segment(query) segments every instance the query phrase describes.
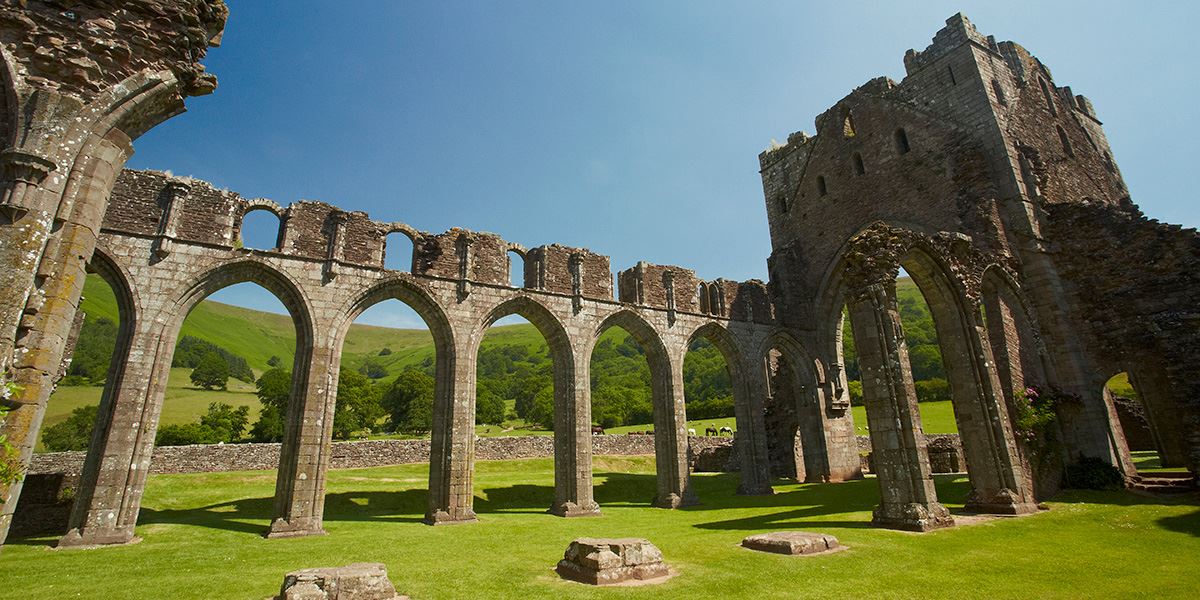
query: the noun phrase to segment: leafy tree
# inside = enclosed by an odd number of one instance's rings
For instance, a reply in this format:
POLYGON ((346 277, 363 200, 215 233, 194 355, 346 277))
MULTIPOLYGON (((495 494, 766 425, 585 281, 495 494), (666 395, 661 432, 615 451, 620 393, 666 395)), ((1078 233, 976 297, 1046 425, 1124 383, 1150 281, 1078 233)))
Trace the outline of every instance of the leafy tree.
POLYGON ((256 382, 256 394, 262 406, 258 419, 252 428, 250 434, 252 440, 258 442, 278 442, 283 440, 283 423, 290 397, 292 382, 292 372, 278 368, 274 368, 263 373, 256 382))
POLYGON ((207 341, 191 336, 185 336, 178 342, 171 366, 178 367, 195 368, 208 353, 215 352, 226 362, 230 376, 242 381, 249 383, 254 381, 253 372, 244 358, 233 354, 227 350, 207 341))
POLYGON ((55 452, 88 450, 99 407, 93 405, 75 408, 67 419, 44 429, 42 436, 42 441, 48 451, 55 452))
POLYGON ((267 365, 273 368, 279 367, 282 361, 278 356, 272 355, 267 361, 267 365))
POLYGON ((155 446, 176 446, 198 444, 214 444, 221 441, 217 432, 196 422, 191 423, 164 425, 158 429, 155 440, 155 446))
POLYGON ((389 347, 385 347, 379 351, 378 355, 381 356, 387 356, 392 354, 392 350, 389 347))
POLYGON ((863 400, 863 387, 861 381, 853 380, 848 381, 847 389, 853 406, 860 406, 864 405, 863 400))
POLYGON ((917 397, 919 402, 926 402, 947 401, 952 399, 950 386, 947 379, 937 378, 927 380, 914 382, 917 397))
POLYGON ((379 363, 371 359, 366 359, 359 368, 358 372, 371 379, 380 379, 386 377, 388 373, 387 369, 379 363))
POLYGON ((208 428, 214 432, 219 441, 230 442, 235 442, 240 439, 248 424, 249 418, 249 407, 244 405, 236 407, 223 403, 214 402, 209 405, 207 414, 200 417, 200 425, 208 428))
POLYGON ((434 381, 432 377, 417 369, 407 369, 395 378, 383 395, 381 402, 382 406, 389 414, 392 430, 413 434, 424 433, 431 430, 434 393, 434 381))
POLYGON ((118 325, 110 319, 102 317, 95 319, 86 319, 80 331, 72 357, 68 375, 63 381, 63 385, 99 384, 105 380, 116 344, 118 329, 118 325))
POLYGON ((541 388, 535 395, 531 403, 526 420, 536 424, 545 429, 552 430, 554 426, 554 394, 552 385, 541 388))
POLYGON ((477 424, 502 425, 505 419, 506 407, 503 399, 490 389, 481 386, 478 390, 476 400, 476 415, 475 419, 477 424))
POLYGON ((211 390, 216 389, 226 390, 229 376, 228 364, 217 352, 209 352, 203 356, 190 375, 191 382, 198 387, 211 390))
POLYGON ((339 372, 339 381, 335 408, 333 436, 339 439, 346 439, 358 431, 375 429, 376 423, 385 415, 380 402, 380 394, 368 377, 356 371, 343 368, 339 372))

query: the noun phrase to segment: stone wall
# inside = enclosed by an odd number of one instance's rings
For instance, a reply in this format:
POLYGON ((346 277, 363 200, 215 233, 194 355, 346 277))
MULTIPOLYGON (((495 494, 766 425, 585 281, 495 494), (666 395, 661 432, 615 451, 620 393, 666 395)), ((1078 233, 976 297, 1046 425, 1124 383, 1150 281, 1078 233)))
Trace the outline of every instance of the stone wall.
MULTIPOLYGON (((281 445, 277 443, 238 444, 172 446, 155 448, 151 464, 151 473, 166 474, 277 469, 281 445)), ((331 468, 339 469, 362 468, 428 462, 431 442, 424 440, 380 440, 340 442, 332 444, 331 468)), ((476 442, 476 458, 480 460, 502 460, 528 458, 549 458, 554 456, 553 436, 509 436, 479 438, 476 442)), ((654 455, 654 435, 598 435, 592 437, 594 455, 654 455)), ((29 474, 79 474, 82 468, 85 451, 35 454, 29 474)), ((693 457, 706 449, 733 445, 733 437, 695 437, 689 441, 693 457)))
MULTIPOLYGON (((930 434, 925 436, 928 446, 929 460, 932 473, 962 473, 967 471, 967 466, 959 434, 930 434)), ((872 450, 869 436, 857 436, 857 440, 863 472, 874 472, 872 465, 872 450)))

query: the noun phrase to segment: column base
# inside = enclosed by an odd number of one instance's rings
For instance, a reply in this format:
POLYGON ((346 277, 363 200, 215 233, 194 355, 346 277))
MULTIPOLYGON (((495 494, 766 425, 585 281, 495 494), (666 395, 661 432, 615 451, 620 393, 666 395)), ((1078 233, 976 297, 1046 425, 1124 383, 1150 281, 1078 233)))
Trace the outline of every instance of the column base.
POLYGON ((434 526, 473 523, 478 521, 477 517, 473 510, 469 509, 456 516, 443 510, 438 510, 427 514, 423 521, 425 524, 434 526))
POLYGON ((589 502, 581 505, 571 502, 564 502, 564 503, 553 505, 548 511, 548 513, 558 516, 567 518, 601 516, 600 508, 598 504, 594 502, 589 502))
POLYGON ((268 539, 276 539, 315 536, 326 535, 327 533, 319 523, 315 524, 308 524, 300 522, 288 522, 281 518, 277 518, 272 524, 268 532, 263 536, 268 539))
POLYGON ((686 493, 682 496, 673 493, 665 496, 656 496, 651 503, 653 507, 672 509, 681 508, 691 506, 699 505, 700 501, 694 494, 686 493))
POLYGON ((71 529, 57 542, 56 547, 63 548, 82 548, 131 544, 140 542, 141 538, 136 537, 132 527, 113 530, 105 530, 83 529, 75 528, 71 529))
POLYGON ((994 493, 981 492, 975 489, 970 493, 963 509, 973 513, 988 514, 1015 515, 1033 514, 1039 511, 1036 503, 1022 501, 1020 497, 1013 491, 1006 488, 994 493))
POLYGON ((883 504, 876 507, 873 514, 872 525, 876 527, 919 532, 925 532, 941 528, 950 527, 955 524, 952 517, 944 506, 936 502, 931 503, 883 504))

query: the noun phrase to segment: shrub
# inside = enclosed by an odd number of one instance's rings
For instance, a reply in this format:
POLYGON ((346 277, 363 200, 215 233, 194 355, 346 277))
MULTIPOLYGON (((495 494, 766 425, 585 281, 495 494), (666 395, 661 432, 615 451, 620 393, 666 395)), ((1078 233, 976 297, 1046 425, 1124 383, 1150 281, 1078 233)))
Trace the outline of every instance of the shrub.
POLYGON ((852 380, 847 382, 847 388, 851 401, 851 406, 863 406, 863 395, 862 382, 857 380, 852 380))
POLYGON ((389 347, 385 347, 379 351, 378 355, 381 356, 387 356, 392 354, 392 350, 389 347))
POLYGON ((1079 489, 1108 490, 1116 490, 1124 488, 1124 477, 1118 469, 1099 458, 1093 457, 1080 457, 1078 461, 1068 466, 1065 471, 1064 487, 1079 489))
POLYGON ((408 369, 397 376, 389 388, 384 392, 381 402, 382 406, 389 414, 392 429, 403 433, 418 434, 427 432, 431 429, 432 421, 434 386, 434 379, 418 369, 408 369))
POLYGON ((189 423, 185 424, 172 424, 163 426, 158 429, 155 440, 155 446, 176 446, 198 444, 214 444, 223 440, 218 439, 218 434, 210 428, 198 423, 189 423))
POLYGON ((75 408, 66 420, 46 428, 42 434, 42 441, 48 451, 55 452, 88 450, 99 407, 94 405, 75 408))
POLYGON ((475 419, 477 424, 500 425, 504 423, 506 408, 504 400, 490 389, 481 386, 477 394, 476 405, 476 415, 475 419))
POLYGON ((952 399, 950 387, 948 381, 942 378, 927 379, 929 380, 916 381, 914 385, 918 402, 925 402, 948 401, 952 399))
POLYGON ((371 379, 380 379, 385 377, 389 374, 386 368, 379 363, 370 359, 366 359, 359 368, 358 372, 371 379))

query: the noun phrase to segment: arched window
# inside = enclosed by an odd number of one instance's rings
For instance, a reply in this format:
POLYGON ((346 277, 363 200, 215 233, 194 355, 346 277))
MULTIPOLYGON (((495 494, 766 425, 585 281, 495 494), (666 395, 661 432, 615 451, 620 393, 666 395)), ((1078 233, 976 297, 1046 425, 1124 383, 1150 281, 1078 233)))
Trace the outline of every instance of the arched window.
POLYGON ((720 316, 724 316, 724 296, 723 291, 719 285, 713 283, 709 285, 709 313, 715 315, 720 316))
POLYGON ((856 152, 852 155, 852 159, 854 171, 856 175, 861 175, 865 174, 865 168, 863 160, 861 154, 856 152))
POLYGON ((706 284, 700 283, 697 290, 700 312, 705 314, 709 312, 710 308, 708 294, 706 288, 706 284))
POLYGON ((1051 115, 1057 116, 1057 111, 1053 99, 1051 91, 1047 82, 1043 78, 1039 77, 1038 79, 1047 107, 1047 108, 1051 115))
POLYGON ((907 154, 910 150, 909 142, 905 130, 902 128, 898 128, 894 134, 894 139, 897 149, 900 154, 907 154))
POLYGON ((845 114, 843 121, 843 135, 848 138, 856 136, 856 130, 853 122, 853 118, 851 113, 848 110, 845 114))
POLYGON ((525 261, 523 255, 513 250, 508 251, 509 265, 509 282, 511 287, 517 288, 521 288, 525 287, 525 261))
POLYGON ((816 184, 818 193, 821 197, 827 195, 827 188, 826 181, 824 177, 819 175, 816 179, 816 184))
POLYGON ((383 265, 385 269, 406 272, 411 272, 413 267, 414 243, 404 232, 396 231, 387 235, 384 242, 384 248, 383 265))
POLYGON ((1064 152, 1070 157, 1074 157, 1075 155, 1073 149, 1066 132, 1061 126, 1056 126, 1057 132, 1064 152))
POLYGON ((282 231, 281 219, 273 212, 265 208, 252 208, 243 215, 240 233, 240 247, 251 249, 270 250, 278 248, 282 231))

